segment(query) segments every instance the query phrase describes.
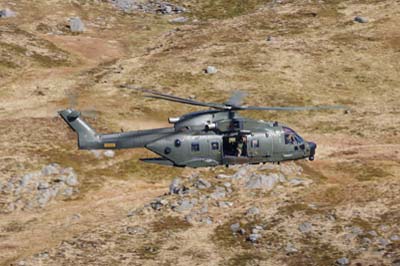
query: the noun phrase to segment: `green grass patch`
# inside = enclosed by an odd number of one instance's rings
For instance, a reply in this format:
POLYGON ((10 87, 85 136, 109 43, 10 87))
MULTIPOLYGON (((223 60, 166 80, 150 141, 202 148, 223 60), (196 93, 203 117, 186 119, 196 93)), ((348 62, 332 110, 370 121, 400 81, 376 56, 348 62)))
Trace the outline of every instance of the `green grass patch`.
POLYGON ((290 216, 294 214, 296 212, 302 212, 308 215, 323 214, 325 211, 321 209, 317 208, 311 208, 308 204, 302 203, 294 203, 285 206, 279 207, 278 212, 283 215, 287 215, 290 216))
POLYGON ((151 224, 152 232, 161 232, 170 231, 174 232, 183 231, 189 229, 191 226, 191 224, 184 220, 179 217, 167 216, 160 219, 159 219, 151 224))
POLYGON ((377 167, 373 165, 371 165, 371 162, 359 162, 355 161, 357 162, 345 162, 338 164, 335 168, 335 170, 339 172, 343 172, 351 177, 355 178, 359 181, 369 181, 381 178, 393 176, 390 173, 380 167, 377 167))
POLYGON ((204 1, 198 0, 192 5, 195 8, 192 10, 193 16, 197 17, 201 19, 224 19, 231 18, 242 15, 250 13, 257 9, 257 8, 270 2, 269 0, 206 0, 204 1))
POLYGON ((226 261, 224 261, 222 265, 231 266, 238 266, 255 265, 259 265, 262 260, 263 262, 266 258, 259 252, 241 252, 243 253, 236 254, 232 257, 230 258, 226 261))
POLYGON ((319 239, 310 237, 311 236, 305 236, 302 240, 302 248, 296 253, 288 257, 285 261, 288 266, 309 265, 318 266, 335 265, 335 261, 339 258, 344 256, 343 252, 342 252, 332 245, 328 243, 324 243, 319 241, 319 239))

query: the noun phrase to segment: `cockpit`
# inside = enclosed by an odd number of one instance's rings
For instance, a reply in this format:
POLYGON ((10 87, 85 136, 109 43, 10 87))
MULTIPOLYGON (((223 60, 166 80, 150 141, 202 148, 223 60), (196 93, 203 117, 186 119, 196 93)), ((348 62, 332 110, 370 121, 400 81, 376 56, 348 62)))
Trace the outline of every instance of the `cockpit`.
POLYGON ((281 128, 283 129, 285 141, 285 144, 299 144, 304 143, 304 141, 295 131, 290 128, 286 127, 281 128))

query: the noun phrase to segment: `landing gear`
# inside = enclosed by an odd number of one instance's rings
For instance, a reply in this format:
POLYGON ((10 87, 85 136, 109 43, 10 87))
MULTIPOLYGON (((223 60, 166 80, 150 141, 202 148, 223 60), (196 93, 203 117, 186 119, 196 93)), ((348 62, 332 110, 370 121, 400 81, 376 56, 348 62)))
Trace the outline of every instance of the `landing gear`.
POLYGON ((314 156, 312 154, 310 157, 309 155, 309 160, 312 161, 314 161, 314 156))

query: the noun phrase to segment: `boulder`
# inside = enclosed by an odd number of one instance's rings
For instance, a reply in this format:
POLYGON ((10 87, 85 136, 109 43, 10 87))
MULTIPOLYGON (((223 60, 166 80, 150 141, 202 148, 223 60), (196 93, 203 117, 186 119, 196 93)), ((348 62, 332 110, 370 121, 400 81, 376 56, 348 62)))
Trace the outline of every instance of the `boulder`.
POLYGON ((192 200, 184 199, 186 200, 183 200, 179 202, 177 207, 174 208, 174 211, 181 212, 185 212, 191 210, 194 206, 194 202, 190 201, 192 200))
POLYGON ((337 259, 336 262, 337 265, 348 265, 350 262, 348 258, 344 257, 337 259))
POLYGON ((64 189, 63 194, 64 197, 68 198, 72 197, 74 193, 74 189, 70 187, 68 187, 64 189))
POLYGON ((203 213, 208 213, 208 205, 206 204, 204 204, 200 210, 200 213, 205 214, 203 213))
POLYGON ((232 224, 230 227, 231 231, 234 233, 235 233, 239 232, 240 228, 240 224, 238 223, 234 223, 236 224, 232 224))
POLYGON ((65 183, 69 186, 77 186, 79 184, 77 176, 75 173, 70 173, 65 179, 65 183))
POLYGON ((7 8, 6 9, 0 10, 0 18, 4 18, 15 17, 16 15, 17 14, 13 11, 7 8))
POLYGON ((178 194, 182 192, 181 179, 179 178, 174 178, 169 187, 169 193, 172 194, 178 194))
POLYGON ((164 14, 171 14, 173 12, 173 8, 171 4, 167 3, 161 3, 159 7, 158 12, 164 14))
POLYGON ((60 172, 60 166, 58 164, 54 163, 53 163, 51 164, 50 164, 42 168, 42 175, 46 176, 55 174, 59 174, 60 172))
POLYGON ((188 21, 188 18, 184 17, 176 17, 178 18, 170 19, 169 22, 172 23, 184 23, 188 21))
POLYGON ((262 237, 261 234, 250 234, 246 239, 246 240, 251 242, 254 243, 255 243, 262 237))
POLYGON ((48 182, 44 181, 40 181, 37 187, 38 190, 44 190, 49 189, 50 186, 48 182))
POLYGON ((226 189, 227 187, 227 189, 232 187, 232 184, 230 182, 226 182, 223 184, 226 189))
POLYGON ((389 245, 389 241, 387 239, 383 238, 378 238, 378 244, 382 247, 387 247, 385 246, 389 245))
POLYGON ((100 158, 102 154, 100 150, 90 150, 90 151, 98 160, 100 158))
POLYGON ((204 70, 206 74, 214 74, 218 72, 217 68, 213 66, 209 66, 204 70))
POLYGON ((200 189, 204 189, 212 187, 211 186, 210 182, 209 182, 206 180, 202 178, 200 178, 194 183, 196 184, 194 184, 196 188, 200 189))
POLYGON ((141 235, 146 234, 146 230, 144 228, 137 226, 129 226, 126 228, 126 232, 127 230, 128 234, 133 235, 141 235))
POLYGON ((367 18, 359 16, 356 16, 354 19, 355 22, 362 23, 368 23, 369 21, 367 18))
POLYGON ((298 250, 293 244, 289 243, 288 243, 285 248, 286 253, 288 254, 292 254, 298 252, 298 250))
POLYGON ((265 175, 255 175, 251 176, 249 181, 246 183, 245 188, 250 189, 261 189, 272 190, 278 183, 285 182, 286 180, 284 176, 282 174, 278 173, 271 173, 273 174, 265 175))
POLYGON ((20 180, 20 186, 23 187, 27 186, 31 180, 35 177, 35 174, 33 173, 29 173, 24 175, 23 175, 21 179, 20 180))
POLYGON ((51 199, 51 195, 50 191, 46 189, 47 190, 43 190, 43 192, 39 194, 37 198, 37 203, 38 201, 39 206, 43 208, 50 200, 51 199))
POLYGON ((221 187, 216 187, 215 191, 212 193, 210 195, 211 198, 217 200, 225 197, 226 196, 225 189, 221 187))
POLYGON ((82 21, 79 17, 72 17, 74 18, 70 18, 69 23, 70 31, 74 33, 81 33, 85 31, 85 27, 83 22, 82 21))
POLYGON ((233 206, 233 203, 232 202, 220 201, 218 203, 218 207, 223 208, 228 208, 233 206))
POLYGON ((135 0, 111 0, 114 6, 120 9, 125 12, 129 12, 139 8, 135 0))
POLYGON ((258 225, 257 225, 253 227, 251 231, 253 235, 254 234, 258 234, 262 231, 264 230, 262 226, 258 225))
POLYGON ((245 214, 247 215, 245 216, 252 216, 257 215, 261 212, 260 211, 257 207, 253 207, 249 209, 248 209, 245 214))
POLYGON ((115 155, 115 151, 111 150, 108 150, 104 152, 104 156, 108 157, 109 158, 113 158, 115 155))
POLYGON ((307 186, 311 184, 312 182, 312 180, 305 179, 299 178, 293 178, 289 180, 289 184, 295 187, 300 186, 307 186))
POLYGON ((211 217, 204 217, 206 218, 201 218, 200 222, 205 224, 210 225, 213 223, 211 217))
POLYGON ((307 233, 311 232, 313 228, 312 229, 312 224, 308 222, 303 222, 305 223, 300 224, 298 228, 301 233, 307 233))

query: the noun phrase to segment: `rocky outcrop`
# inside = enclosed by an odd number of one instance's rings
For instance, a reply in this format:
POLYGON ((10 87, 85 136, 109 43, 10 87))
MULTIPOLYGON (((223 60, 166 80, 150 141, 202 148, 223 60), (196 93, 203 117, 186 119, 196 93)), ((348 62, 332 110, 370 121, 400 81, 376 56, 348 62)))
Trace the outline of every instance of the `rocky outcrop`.
POLYGON ((76 197, 79 192, 78 186, 79 186, 78 176, 72 168, 64 168, 57 164, 49 164, 39 171, 27 173, 21 176, 12 177, 7 181, 0 185, 0 211, 3 213, 8 213, 19 210, 29 210, 37 208, 45 208, 52 200, 64 200, 76 197))

